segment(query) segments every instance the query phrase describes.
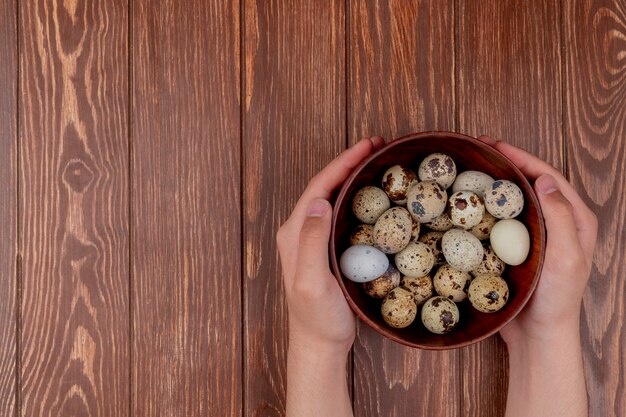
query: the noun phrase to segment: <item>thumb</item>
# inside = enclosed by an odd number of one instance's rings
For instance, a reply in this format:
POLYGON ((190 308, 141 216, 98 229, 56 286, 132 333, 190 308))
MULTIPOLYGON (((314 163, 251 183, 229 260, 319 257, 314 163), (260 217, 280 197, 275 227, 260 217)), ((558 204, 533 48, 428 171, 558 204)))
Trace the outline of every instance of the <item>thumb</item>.
POLYGON ((299 238, 298 259, 298 264, 297 268, 300 273, 313 270, 328 269, 328 248, 331 225, 331 217, 332 212, 330 203, 326 200, 322 199, 314 199, 309 204, 304 222, 301 229, 299 238))
POLYGON ((560 191, 557 181, 550 174, 542 174, 535 182, 534 188, 536 190, 543 214, 549 239, 548 246, 556 248, 563 251, 567 250, 571 253, 573 244, 580 247, 572 204, 567 199, 560 191))

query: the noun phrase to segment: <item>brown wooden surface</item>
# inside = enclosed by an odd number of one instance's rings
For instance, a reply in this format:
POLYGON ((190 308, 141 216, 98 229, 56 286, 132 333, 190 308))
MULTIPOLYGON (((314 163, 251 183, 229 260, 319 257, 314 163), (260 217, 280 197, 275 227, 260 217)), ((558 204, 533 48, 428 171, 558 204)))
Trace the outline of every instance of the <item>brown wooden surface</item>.
POLYGON ((245 157, 243 179, 244 207, 244 271, 246 316, 245 327, 246 340, 244 369, 246 416, 273 416, 283 414, 285 408, 287 329, 287 310, 283 298, 283 289, 275 242, 276 229, 286 220, 309 179, 345 147, 345 132, 344 37, 345 11, 342 2, 333 1, 295 2, 287 0, 270 2, 261 0, 246 2, 244 22, 245 76, 245 108, 243 124, 245 157))
POLYGON ((17 412, 16 404, 17 340, 17 313, 16 308, 18 304, 17 271, 18 260, 17 255, 17 136, 17 49, 16 2, 7 0, 0 0, 0 204, 0 410, 0 414, 13 415, 17 412))
MULTIPOLYGON (((563 167, 561 120, 562 116, 561 93, 560 18, 559 3, 555 0, 537 0, 521 2, 487 2, 478 7, 467 1, 459 1, 458 18, 458 73, 457 92, 459 99, 459 130, 471 135, 487 134, 524 148, 558 167, 563 167)), ((461 381, 464 401, 460 411, 463 416, 501 416, 505 407, 508 382, 508 359, 506 347, 498 335, 478 344, 461 350, 461 381)))
POLYGON ((626 342, 624 302, 626 267, 626 192, 626 68, 626 3, 622 1, 586 1, 565 2, 564 15, 565 65, 564 76, 566 80, 564 128, 569 179, 579 191, 584 200, 596 213, 600 220, 598 238, 591 281, 585 295, 582 324, 584 361, 588 387, 590 410, 598 410, 597 415, 626 416, 626 391, 624 379, 626 374, 626 342))
MULTIPOLYGON (((348 60, 349 64, 348 81, 348 136, 350 145, 364 136, 379 134, 389 140, 415 131, 432 130, 454 130, 454 111, 455 107, 454 84, 454 6, 452 1, 424 2, 385 1, 371 1, 351 0, 348 15, 348 60)), ((458 351, 433 352, 417 350, 402 346, 381 337, 359 321, 354 351, 354 409, 357 416, 426 415, 455 416, 460 398, 458 351), (419 395, 414 391, 420 386, 419 395), (421 381, 432 381, 426 385, 421 381)))
MULTIPOLYGON (((23 2, 0 0, 0 416, 207 416, 279 416, 284 414, 287 316, 274 241, 276 229, 286 218, 309 178, 348 144, 377 133, 389 139, 417 130, 450 129, 474 135, 487 133, 525 148, 563 169, 600 219, 599 242, 581 324, 591 411, 598 416, 622 416, 626 411, 624 309, 626 122, 626 3, 622 0, 501 2, 438 1, 326 0, 320 2, 156 0, 111 1, 39 0, 23 2)), ((351 364, 356 415, 407 416, 502 416, 507 380, 506 349, 498 336, 472 347, 448 352, 423 352, 400 347, 360 324, 351 364)))
POLYGON ((242 404, 241 353, 242 345, 240 229, 240 187, 239 50, 239 3, 219 1, 181 1, 171 2, 136 0, 133 4, 132 63, 132 190, 131 194, 132 380, 132 416, 217 416, 240 415, 242 404))
POLYGON ((43 0, 21 3, 20 12, 20 190, 22 273, 21 291, 20 414, 26 416, 127 416, 129 399, 128 242, 128 162, 127 29, 128 11, 125 2, 58 2, 43 0))

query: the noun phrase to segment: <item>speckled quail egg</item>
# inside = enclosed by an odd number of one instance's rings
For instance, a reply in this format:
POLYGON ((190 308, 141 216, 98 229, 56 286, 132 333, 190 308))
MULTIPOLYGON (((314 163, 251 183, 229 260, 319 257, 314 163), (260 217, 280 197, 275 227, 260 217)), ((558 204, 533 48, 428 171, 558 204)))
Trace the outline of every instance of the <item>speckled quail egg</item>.
POLYGON ((414 320, 417 314, 417 306, 411 293, 408 290, 398 287, 390 291, 383 300, 381 307, 382 316, 386 323, 395 328, 403 328, 409 326, 414 320))
POLYGON ((433 181, 425 181, 418 183, 409 190, 407 200, 407 209, 414 218, 421 223, 426 223, 431 221, 442 214, 445 209, 447 201, 447 194, 444 188, 440 185, 433 181))
POLYGON ((431 249, 435 258, 435 265, 439 265, 445 263, 445 259, 442 251, 441 240, 445 232, 434 231, 430 231, 420 236, 419 241, 428 245, 431 249))
POLYGON ((449 215, 445 212, 439 216, 433 219, 431 222, 425 223, 425 226, 435 231, 441 231, 445 232, 453 228, 455 226, 450 219, 449 215))
POLYGON ((471 171, 465 171, 457 175, 456 179, 452 187, 452 192, 465 191, 471 191, 484 198, 484 190, 494 182, 494 179, 490 176, 482 172, 469 170, 471 171))
POLYGON ((411 239, 412 227, 413 222, 412 218, 406 209, 402 207, 392 207, 383 213, 376 222, 374 228, 374 236, 375 246, 382 250, 385 254, 391 254, 396 253, 405 248, 411 239))
POLYGON ((427 300, 432 297, 433 293, 433 286, 432 279, 429 274, 421 277, 409 277, 403 276, 401 279, 400 286, 405 289, 412 293, 413 297, 415 301, 418 306, 422 304, 427 300))
POLYGON ((418 182, 417 175, 409 169, 400 165, 395 165, 391 167, 384 173, 382 181, 382 188, 387 194, 390 200, 398 205, 402 205, 406 204, 407 198, 407 193, 410 188, 418 182))
POLYGON ((450 196, 448 203, 448 211, 451 222, 456 226, 466 230, 478 224, 482 219, 485 208, 481 197, 471 191, 458 191, 450 196))
POLYGON ((373 280, 381 276, 389 268, 389 260, 384 253, 373 246, 359 244, 350 247, 343 252, 340 258, 340 268, 343 274, 349 279, 355 282, 361 283, 373 280))
POLYGON ((529 253, 530 247, 530 238, 528 230, 524 224, 515 219, 499 220, 493 227, 490 236, 490 243, 493 250, 498 257, 508 265, 519 265, 525 261, 529 253))
POLYGON ((485 208, 495 217, 499 219, 510 219, 515 217, 520 214, 524 206, 524 197, 520 188, 513 182, 506 180, 496 180, 485 191, 485 196, 484 200, 485 208))
POLYGON ((421 163, 419 167, 418 174, 420 181, 427 181, 432 180, 440 184, 445 189, 451 186, 455 180, 456 176, 456 166, 451 157, 442 153, 433 153, 425 158, 421 163))
POLYGON ((469 231, 480 240, 484 240, 489 238, 491 231, 493 227, 498 220, 485 209, 481 221, 476 225, 472 227, 469 231))
POLYGON ((411 241, 415 241, 418 240, 420 233, 421 229, 421 225, 418 221, 413 218, 412 219, 412 224, 411 241))
POLYGON ((356 192, 352 202, 352 209, 356 217, 361 221, 367 224, 374 224, 379 217, 388 209, 390 208, 391 204, 387 195, 382 189, 372 186, 366 186, 356 192))
POLYGON ((454 268, 464 272, 468 272, 478 267, 483 258, 483 247, 479 240, 474 235, 467 231, 459 229, 452 229, 444 233, 442 240, 442 251, 447 262, 454 268))
POLYGON ((399 271, 390 263, 388 268, 383 275, 373 280, 363 284, 363 288, 368 295, 375 298, 383 298, 393 289, 400 285, 401 275, 399 271))
POLYGON ((436 296, 426 301, 422 308, 421 315, 422 322, 429 331, 436 334, 446 334, 453 330, 459 321, 459 310, 455 303, 446 297, 436 296))
POLYGON ((395 255, 395 265, 402 274, 411 277, 420 277, 428 274, 433 267, 435 259, 432 251, 429 246, 421 242, 410 242, 407 247, 395 255))
POLYGON ((453 268, 448 264, 443 264, 438 270, 434 276, 433 281, 434 288, 438 295, 446 297, 455 302, 461 302, 467 298, 467 293, 471 280, 471 274, 453 268))
POLYGON ((373 246, 375 244, 373 232, 375 226, 367 224, 360 224, 353 230, 350 236, 350 245, 363 244, 369 245, 373 246))
POLYGON ((491 313, 500 310, 506 303, 509 297, 509 290, 505 281, 499 276, 487 274, 483 274, 474 278, 470 285, 468 292, 468 297, 473 307, 479 311, 486 313, 491 313))
POLYGON ((472 275, 477 276, 483 274, 490 274, 498 276, 502 275, 505 269, 505 264, 495 253, 491 247, 485 247, 484 250, 483 260, 477 268, 471 271, 472 275))

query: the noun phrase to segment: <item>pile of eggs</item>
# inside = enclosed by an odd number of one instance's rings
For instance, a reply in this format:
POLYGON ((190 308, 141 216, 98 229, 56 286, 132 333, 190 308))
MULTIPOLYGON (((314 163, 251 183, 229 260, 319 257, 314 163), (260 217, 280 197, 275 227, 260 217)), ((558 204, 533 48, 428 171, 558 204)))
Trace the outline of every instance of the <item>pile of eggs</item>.
POLYGON ((452 331, 459 322, 460 316, 457 304, 468 300, 475 309, 484 313, 493 313, 503 308, 509 297, 508 285, 502 276, 507 265, 520 265, 527 258, 530 247, 530 238, 526 226, 514 218, 524 209, 524 194, 514 182, 494 178, 480 171, 465 171, 457 174, 456 164, 450 156, 440 153, 428 155, 420 164, 417 175, 409 167, 397 165, 391 167, 384 173, 380 187, 366 186, 355 193, 352 202, 352 211, 361 223, 350 234, 350 245, 340 257, 340 270, 349 279, 361 284, 368 295, 376 299, 382 299, 381 314, 387 324, 396 328, 403 328, 413 324, 421 307, 421 320, 426 329, 438 335, 452 331))

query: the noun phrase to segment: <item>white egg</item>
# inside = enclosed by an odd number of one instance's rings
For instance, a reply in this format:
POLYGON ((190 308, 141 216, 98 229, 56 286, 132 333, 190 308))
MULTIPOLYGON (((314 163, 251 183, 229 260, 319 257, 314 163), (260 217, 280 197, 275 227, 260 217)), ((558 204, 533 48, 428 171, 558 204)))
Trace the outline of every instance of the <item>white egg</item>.
POLYGON ((491 232, 490 239, 491 246, 496 255, 504 262, 509 265, 519 265, 525 261, 529 253, 530 247, 530 238, 528 230, 520 221, 513 219, 499 220, 493 227, 491 232))
POLYGON ((479 171, 465 171, 457 175, 456 179, 452 186, 452 193, 455 193, 459 191, 471 191, 484 198, 484 192, 485 188, 492 184, 494 180, 491 176, 479 171))
POLYGON ((342 253, 340 260, 340 268, 345 277, 355 282, 362 283, 371 281, 381 276, 388 269, 389 261, 386 255, 382 251, 372 246, 360 244, 349 247, 342 253))

